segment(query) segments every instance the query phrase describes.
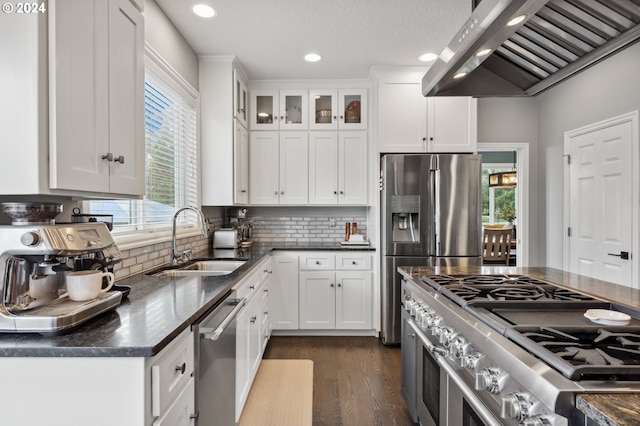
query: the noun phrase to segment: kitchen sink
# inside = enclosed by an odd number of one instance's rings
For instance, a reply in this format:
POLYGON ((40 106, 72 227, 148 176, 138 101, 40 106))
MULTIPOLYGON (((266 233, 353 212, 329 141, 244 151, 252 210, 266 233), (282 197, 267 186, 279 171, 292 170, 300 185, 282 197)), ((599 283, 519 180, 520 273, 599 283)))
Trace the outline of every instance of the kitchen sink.
POLYGON ((230 274, 244 264, 247 260, 215 259, 206 259, 202 260, 196 260, 183 265, 178 265, 173 267, 163 268, 149 272, 148 275, 161 276, 220 276, 230 274))

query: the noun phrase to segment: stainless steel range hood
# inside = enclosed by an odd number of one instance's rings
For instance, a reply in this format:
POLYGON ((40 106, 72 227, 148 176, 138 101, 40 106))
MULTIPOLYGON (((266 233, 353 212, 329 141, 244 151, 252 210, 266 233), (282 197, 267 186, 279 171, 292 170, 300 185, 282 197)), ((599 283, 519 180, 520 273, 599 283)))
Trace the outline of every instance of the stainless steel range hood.
POLYGON ((637 41, 640 37, 640 0, 482 0, 464 25, 423 78, 422 87, 424 96, 533 96, 637 41), (507 25, 512 19, 522 15, 526 16, 523 22, 512 26, 507 25), (490 52, 484 56, 477 56, 481 51, 490 52), (455 78, 465 72, 463 77, 455 78))

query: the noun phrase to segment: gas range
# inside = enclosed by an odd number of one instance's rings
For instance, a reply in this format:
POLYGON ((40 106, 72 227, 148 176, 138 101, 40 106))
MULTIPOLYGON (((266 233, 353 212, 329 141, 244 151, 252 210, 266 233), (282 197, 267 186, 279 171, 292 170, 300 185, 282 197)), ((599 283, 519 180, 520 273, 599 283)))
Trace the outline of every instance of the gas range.
POLYGON ((591 392, 640 392, 640 312, 532 277, 517 275, 498 275, 460 276, 435 275, 422 277, 422 282, 417 284, 410 279, 402 285, 407 320, 415 325, 415 330, 435 349, 431 351, 441 364, 449 364, 448 374, 464 385, 490 414, 480 424, 538 425, 586 424, 584 416, 575 409, 575 394, 591 392), (628 325, 595 324, 585 317, 585 311, 596 310, 621 311, 631 316, 628 325))
POLYGON ((607 301, 528 276, 515 275, 447 276, 437 275, 422 278, 424 282, 480 320, 519 345, 557 370, 566 377, 574 381, 587 380, 640 380, 640 313, 607 301), (628 325, 609 325, 595 324, 584 316, 585 312, 591 308, 609 311, 621 311, 632 315, 628 325))

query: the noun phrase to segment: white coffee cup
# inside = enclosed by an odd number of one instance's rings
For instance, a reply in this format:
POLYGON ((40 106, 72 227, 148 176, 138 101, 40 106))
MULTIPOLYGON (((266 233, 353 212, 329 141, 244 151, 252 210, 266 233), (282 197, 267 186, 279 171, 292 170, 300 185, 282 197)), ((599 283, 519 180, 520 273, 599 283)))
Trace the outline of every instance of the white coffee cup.
POLYGON ((72 271, 66 273, 66 278, 67 292, 70 299, 74 301, 85 301, 93 299, 106 292, 114 285, 114 273, 97 270, 84 270, 82 271, 72 271), (102 288, 103 277, 107 277, 109 283, 106 288, 102 288))

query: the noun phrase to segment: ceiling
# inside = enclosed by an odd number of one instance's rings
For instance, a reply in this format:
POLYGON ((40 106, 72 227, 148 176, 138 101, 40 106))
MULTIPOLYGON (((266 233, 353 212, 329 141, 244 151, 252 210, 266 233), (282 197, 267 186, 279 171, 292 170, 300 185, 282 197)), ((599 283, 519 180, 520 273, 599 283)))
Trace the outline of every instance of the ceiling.
POLYGON ((367 79, 372 66, 400 66, 425 65, 416 58, 426 52, 441 53, 471 12, 471 0, 228 0, 155 0, 198 55, 235 55, 242 65, 250 80, 331 79, 367 79), (195 3, 206 3, 218 12, 214 18, 200 18, 192 13, 191 8, 195 3), (309 52, 319 53, 324 59, 316 63, 306 63, 302 57, 309 52))

